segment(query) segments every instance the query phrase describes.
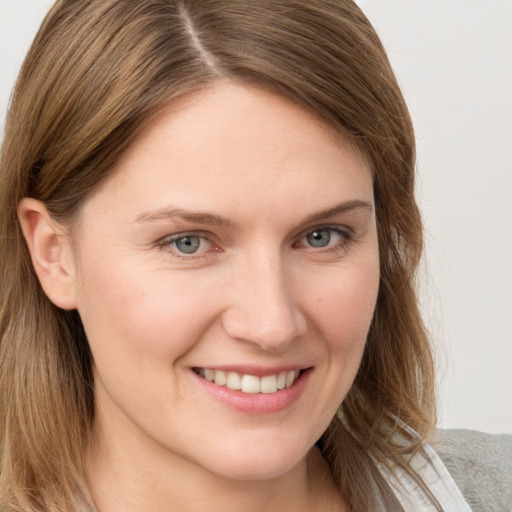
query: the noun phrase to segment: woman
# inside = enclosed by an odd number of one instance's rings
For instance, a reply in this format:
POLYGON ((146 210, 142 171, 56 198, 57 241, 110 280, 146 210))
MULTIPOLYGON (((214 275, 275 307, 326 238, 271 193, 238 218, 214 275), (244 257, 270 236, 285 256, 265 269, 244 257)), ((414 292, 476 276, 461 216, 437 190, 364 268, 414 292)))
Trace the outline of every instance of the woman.
POLYGON ((199 2, 163 0, 59 0, 47 16, 23 65, 8 116, 1 163, 1 334, 2 458, 0 484, 2 511, 255 510, 466 510, 467 505, 435 454, 425 443, 435 423, 432 356, 416 302, 414 277, 421 251, 421 221, 414 198, 414 139, 409 115, 380 41, 362 12, 350 1, 199 2))

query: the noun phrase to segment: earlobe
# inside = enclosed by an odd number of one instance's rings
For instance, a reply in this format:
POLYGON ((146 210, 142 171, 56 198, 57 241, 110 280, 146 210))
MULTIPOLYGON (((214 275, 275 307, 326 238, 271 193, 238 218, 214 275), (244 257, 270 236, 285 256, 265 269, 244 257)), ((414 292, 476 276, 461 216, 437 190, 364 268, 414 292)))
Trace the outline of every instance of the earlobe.
POLYGON ((40 201, 30 198, 24 198, 20 203, 18 209, 18 215, 21 225, 30 253, 33 265, 42 287, 49 299, 57 306, 63 309, 76 309, 76 303, 74 267, 69 237, 62 227, 52 219, 45 205, 40 201))

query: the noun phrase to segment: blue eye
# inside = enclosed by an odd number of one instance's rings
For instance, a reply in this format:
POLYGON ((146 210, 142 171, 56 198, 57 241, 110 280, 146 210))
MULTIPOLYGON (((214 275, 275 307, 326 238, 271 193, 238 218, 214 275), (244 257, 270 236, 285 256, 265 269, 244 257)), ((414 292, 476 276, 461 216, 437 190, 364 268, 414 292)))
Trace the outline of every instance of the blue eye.
POLYGON ((194 254, 200 249, 201 245, 201 238, 197 236, 184 236, 171 241, 171 244, 179 251, 185 254, 194 254))
POLYGON ((322 227, 313 230, 304 235, 298 244, 303 247, 308 247, 318 249, 326 248, 327 249, 341 247, 350 240, 350 234, 337 227, 322 227))
POLYGON ((195 256, 204 255, 213 249, 215 247, 210 240, 205 236, 198 234, 184 233, 165 238, 159 242, 159 246, 167 249, 169 253, 179 257, 195 256))
POLYGON ((310 233, 305 237, 309 245, 313 247, 324 247, 328 246, 331 240, 331 230, 326 228, 322 228, 314 231, 310 233))

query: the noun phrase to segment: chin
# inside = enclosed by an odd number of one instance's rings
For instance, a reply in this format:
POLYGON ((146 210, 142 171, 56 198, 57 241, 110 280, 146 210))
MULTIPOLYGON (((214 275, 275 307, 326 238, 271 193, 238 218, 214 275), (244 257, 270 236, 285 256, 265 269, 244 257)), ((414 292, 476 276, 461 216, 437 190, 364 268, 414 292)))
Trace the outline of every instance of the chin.
MULTIPOLYGON (((282 476, 290 472, 304 461, 311 447, 310 443, 294 443, 289 438, 285 441, 281 440, 264 443, 264 442, 249 441, 234 443, 221 453, 211 454, 209 470, 228 479, 249 481, 274 479, 282 476)), ((205 459, 201 464, 205 466, 205 459)))
POLYGON ((260 459, 256 461, 252 460, 231 460, 228 465, 223 465, 212 468, 213 472, 229 480, 252 481, 267 480, 276 479, 288 473, 301 463, 302 458, 297 459, 296 457, 292 460, 285 458, 278 460, 264 460, 260 459))

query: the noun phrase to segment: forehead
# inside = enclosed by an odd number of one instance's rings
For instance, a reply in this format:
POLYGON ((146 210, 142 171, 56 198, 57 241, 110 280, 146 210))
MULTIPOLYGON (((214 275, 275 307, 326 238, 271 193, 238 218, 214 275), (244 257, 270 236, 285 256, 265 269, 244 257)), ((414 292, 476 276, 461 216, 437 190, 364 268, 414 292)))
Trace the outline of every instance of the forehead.
POLYGON ((227 82, 219 82, 205 90, 186 96, 167 105, 163 111, 144 128, 119 161, 113 174, 99 188, 99 194, 109 191, 120 200, 133 206, 160 207, 178 202, 182 208, 196 208, 199 198, 203 203, 201 207, 212 211, 241 204, 257 209, 264 206, 285 208, 289 199, 291 203, 299 197, 305 198, 312 203, 335 203, 342 199, 352 199, 364 195, 371 200, 372 192, 371 175, 369 165, 353 145, 305 109, 278 94, 257 86, 227 82))

